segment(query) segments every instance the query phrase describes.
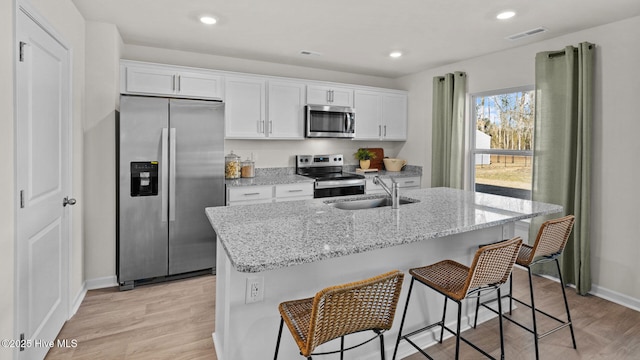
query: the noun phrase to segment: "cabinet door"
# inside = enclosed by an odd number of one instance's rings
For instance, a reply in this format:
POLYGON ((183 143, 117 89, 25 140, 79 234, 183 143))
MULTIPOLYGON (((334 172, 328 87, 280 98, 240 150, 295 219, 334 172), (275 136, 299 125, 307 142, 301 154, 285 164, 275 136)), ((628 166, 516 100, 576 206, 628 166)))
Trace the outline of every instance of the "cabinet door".
POLYGON ((131 66, 127 66, 125 70, 126 74, 125 78, 126 86, 126 92, 136 94, 148 94, 171 95, 175 94, 175 88, 176 84, 175 79, 175 71, 153 68, 131 66))
POLYGON ((223 90, 222 76, 201 73, 193 72, 182 72, 178 73, 177 90, 178 95, 199 98, 208 98, 223 99, 223 90))
POLYGON ((402 94, 384 94, 382 98, 382 134, 384 140, 407 140, 407 96, 402 94))
POLYGON ((382 103, 382 96, 379 92, 363 91, 356 91, 354 101, 356 116, 356 134, 355 139, 360 140, 377 140, 381 137, 382 103))
POLYGON ((305 93, 305 84, 296 82, 272 81, 268 81, 268 100, 267 135, 270 138, 299 139, 304 139, 304 115, 305 93))
POLYGON ((227 206, 267 203, 273 202, 273 186, 244 186, 242 187, 227 188, 227 206))
POLYGON ((258 138, 264 138, 266 130, 265 117, 265 80, 261 78, 245 77, 225 77, 225 134, 227 138, 241 138, 245 139, 258 138))
POLYGON ((353 89, 333 86, 320 86, 312 85, 307 87, 307 104, 342 106, 353 107, 353 89))
POLYGON ((313 183, 300 183, 296 184, 283 184, 275 185, 275 202, 299 200, 313 199, 313 183))

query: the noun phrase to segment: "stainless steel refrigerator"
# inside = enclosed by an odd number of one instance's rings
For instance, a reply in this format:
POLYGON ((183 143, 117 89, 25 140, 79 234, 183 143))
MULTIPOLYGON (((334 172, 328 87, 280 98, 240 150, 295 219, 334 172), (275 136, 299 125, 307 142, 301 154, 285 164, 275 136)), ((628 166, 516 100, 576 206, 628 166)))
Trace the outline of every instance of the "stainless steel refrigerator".
POLYGON ((224 206, 224 103, 214 101, 159 98, 122 95, 120 99, 120 112, 117 130, 118 153, 117 240, 117 272, 121 290, 132 289, 136 283, 169 278, 174 275, 190 273, 202 270, 215 269, 216 249, 216 236, 205 214, 205 207, 224 206))

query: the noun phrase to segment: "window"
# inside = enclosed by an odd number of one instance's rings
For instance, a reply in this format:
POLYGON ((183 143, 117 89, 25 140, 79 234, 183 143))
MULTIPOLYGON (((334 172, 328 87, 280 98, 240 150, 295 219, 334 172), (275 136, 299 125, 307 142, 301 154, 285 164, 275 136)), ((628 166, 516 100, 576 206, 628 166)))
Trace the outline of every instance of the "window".
POLYGON ((534 91, 532 87, 528 87, 473 95, 472 100, 473 106, 471 124, 471 172, 470 170, 472 188, 479 192, 489 193, 527 199, 531 199, 533 143, 533 133, 535 104, 534 91))

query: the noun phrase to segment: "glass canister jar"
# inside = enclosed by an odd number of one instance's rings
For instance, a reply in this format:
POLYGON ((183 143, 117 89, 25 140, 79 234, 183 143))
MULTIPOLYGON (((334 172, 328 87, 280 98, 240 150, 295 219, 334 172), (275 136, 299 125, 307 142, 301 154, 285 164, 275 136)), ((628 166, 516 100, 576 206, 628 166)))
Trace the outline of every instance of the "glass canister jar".
POLYGON ((244 160, 246 161, 242 161, 241 166, 241 177, 244 178, 251 178, 255 177, 255 168, 254 161, 253 161, 249 159, 244 160))
POLYGON ((236 179, 240 178, 240 156, 234 154, 232 150, 228 155, 225 156, 225 179, 236 179))

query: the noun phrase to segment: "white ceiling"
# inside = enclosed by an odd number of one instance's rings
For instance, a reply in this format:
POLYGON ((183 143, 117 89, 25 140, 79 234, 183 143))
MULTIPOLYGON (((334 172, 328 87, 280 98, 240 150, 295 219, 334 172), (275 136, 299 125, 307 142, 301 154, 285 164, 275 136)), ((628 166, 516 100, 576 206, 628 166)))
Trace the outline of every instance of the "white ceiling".
POLYGON ((640 0, 162 0, 72 0, 87 20, 111 23, 117 26, 125 43, 326 69, 393 78, 450 63, 640 15, 640 0), (543 26, 549 31, 513 42, 505 37, 543 26), (508 9, 517 11, 516 17, 505 21, 495 20, 496 13, 508 9), (212 14, 219 22, 211 26, 202 25, 197 19, 203 14, 212 14), (402 51, 405 55, 394 60, 387 55, 394 50, 402 51), (322 55, 300 55, 301 49, 316 52, 322 55))

